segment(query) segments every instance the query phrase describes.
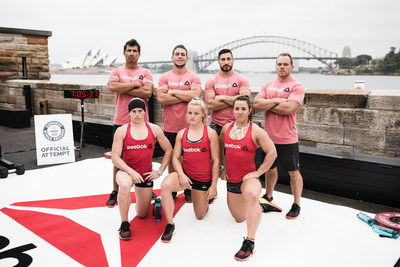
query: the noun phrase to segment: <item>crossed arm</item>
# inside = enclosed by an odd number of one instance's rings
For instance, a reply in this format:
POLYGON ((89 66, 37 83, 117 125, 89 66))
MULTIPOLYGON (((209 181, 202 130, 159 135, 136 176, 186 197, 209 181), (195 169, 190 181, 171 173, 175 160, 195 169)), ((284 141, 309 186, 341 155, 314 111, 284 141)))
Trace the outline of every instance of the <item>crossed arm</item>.
MULTIPOLYGON (((233 105, 234 100, 236 99, 238 95, 232 96, 224 95, 216 95, 215 92, 208 92, 204 94, 204 99, 208 109, 211 110, 220 110, 233 105)), ((240 90, 239 95, 246 95, 250 97, 250 91, 248 90, 240 90)))
POLYGON ((295 113, 299 109, 300 105, 298 102, 284 98, 278 98, 266 99, 260 96, 256 96, 253 103, 254 109, 260 110, 263 111, 270 111, 280 115, 289 115, 295 113))
POLYGON ((110 92, 117 93, 126 93, 132 96, 138 97, 141 98, 147 98, 151 97, 152 93, 153 93, 154 85, 151 83, 146 82, 142 84, 142 83, 137 81, 130 83, 122 83, 116 78, 111 78, 108 82, 108 87, 110 92))
POLYGON ((176 104, 182 102, 189 102, 195 97, 200 97, 202 90, 200 86, 193 86, 188 90, 184 91, 182 90, 178 90, 174 89, 166 90, 161 89, 156 92, 157 99, 160 104, 169 104, 167 105, 176 104))

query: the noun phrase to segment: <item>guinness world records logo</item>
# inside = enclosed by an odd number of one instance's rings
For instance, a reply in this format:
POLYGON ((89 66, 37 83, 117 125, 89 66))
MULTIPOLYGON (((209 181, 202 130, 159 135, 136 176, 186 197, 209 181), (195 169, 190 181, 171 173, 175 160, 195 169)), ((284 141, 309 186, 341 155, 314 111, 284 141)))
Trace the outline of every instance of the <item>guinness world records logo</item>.
POLYGON ((65 129, 64 125, 60 122, 56 121, 50 121, 44 126, 43 130, 43 134, 45 137, 47 139, 51 141, 58 141, 62 139, 64 137, 65 133, 65 129))

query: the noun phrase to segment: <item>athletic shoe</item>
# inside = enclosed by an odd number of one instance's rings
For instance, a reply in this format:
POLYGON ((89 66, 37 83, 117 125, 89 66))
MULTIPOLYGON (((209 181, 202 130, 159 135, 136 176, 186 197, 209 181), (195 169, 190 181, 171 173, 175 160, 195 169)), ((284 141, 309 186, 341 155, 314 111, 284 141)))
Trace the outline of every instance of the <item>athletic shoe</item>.
POLYGON ((158 197, 156 193, 152 192, 152 199, 154 200, 158 198, 156 197, 158 197))
POLYGON ((300 206, 295 203, 294 203, 291 208, 289 212, 286 214, 286 218, 289 219, 297 219, 298 215, 299 216, 301 208, 300 207, 300 206))
POLYGON ((273 211, 278 212, 282 212, 282 209, 278 206, 275 204, 270 202, 264 198, 259 198, 259 203, 263 209, 263 211, 264 213, 273 211))
POLYGON ((213 198, 208 200, 210 201, 207 203, 212 204, 214 203, 214 199, 215 201, 218 197, 218 195, 217 195, 213 198))
POLYGON ((106 206, 111 208, 115 206, 117 203, 117 196, 118 192, 114 190, 110 195, 110 196, 107 202, 106 201, 106 206))
POLYGON ((164 233, 162 235, 161 240, 162 242, 167 243, 171 242, 172 237, 175 233, 175 225, 173 224, 167 224, 164 233))
POLYGON ((184 192, 185 198, 185 202, 188 203, 192 203, 191 190, 189 189, 185 189, 184 192))
POLYGON ((121 240, 130 240, 131 238, 130 225, 128 221, 123 221, 121 224, 119 231, 120 232, 119 235, 121 240))
POLYGON ((255 252, 255 246, 254 242, 246 239, 243 242, 241 249, 235 254, 234 258, 239 261, 245 261, 251 258, 251 257, 255 252))
POLYGON ((269 198, 268 198, 267 194, 265 194, 261 197, 272 203, 273 201, 273 197, 269 198))

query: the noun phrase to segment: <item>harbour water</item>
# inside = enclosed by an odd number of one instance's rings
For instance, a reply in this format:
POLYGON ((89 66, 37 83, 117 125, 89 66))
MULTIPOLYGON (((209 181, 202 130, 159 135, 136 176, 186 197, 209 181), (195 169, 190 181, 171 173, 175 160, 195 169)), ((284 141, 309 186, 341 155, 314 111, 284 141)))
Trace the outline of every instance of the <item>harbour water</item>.
MULTIPOLYGON (((364 89, 369 90, 400 90, 400 76, 389 76, 367 75, 360 76, 352 75, 345 76, 329 75, 316 74, 294 73, 291 75, 303 84, 306 89, 353 89, 356 81, 364 81, 364 89)), ((106 85, 109 77, 109 74, 52 74, 50 81, 58 83, 75 83, 93 85, 106 85)), ((266 82, 274 79, 277 77, 275 73, 244 73, 243 75, 249 80, 252 91, 258 91, 266 82)), ((208 79, 210 78, 215 74, 199 74, 203 87, 208 79)), ((158 86, 158 80, 162 74, 158 73, 153 75, 154 85, 158 86)))

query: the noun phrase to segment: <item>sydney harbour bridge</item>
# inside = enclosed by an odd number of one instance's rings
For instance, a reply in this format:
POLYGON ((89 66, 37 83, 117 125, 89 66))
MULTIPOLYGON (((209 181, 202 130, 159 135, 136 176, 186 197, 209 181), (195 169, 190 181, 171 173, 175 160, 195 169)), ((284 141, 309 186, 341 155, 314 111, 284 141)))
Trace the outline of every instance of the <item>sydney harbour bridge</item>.
MULTIPOLYGON (((233 52, 235 61, 240 60, 260 60, 275 59, 280 52, 290 52, 294 60, 316 60, 320 62, 330 69, 332 69, 332 64, 337 58, 337 53, 332 52, 305 41, 281 36, 253 36, 232 41, 219 46, 203 54, 199 55, 194 51, 189 51, 189 57, 188 68, 194 71, 199 72, 206 70, 212 63, 218 61, 218 52, 222 49, 226 48, 231 50, 233 52)), ((143 66, 154 67, 164 64, 169 64, 173 61, 151 61, 147 62, 139 62, 139 65, 143 66)))

